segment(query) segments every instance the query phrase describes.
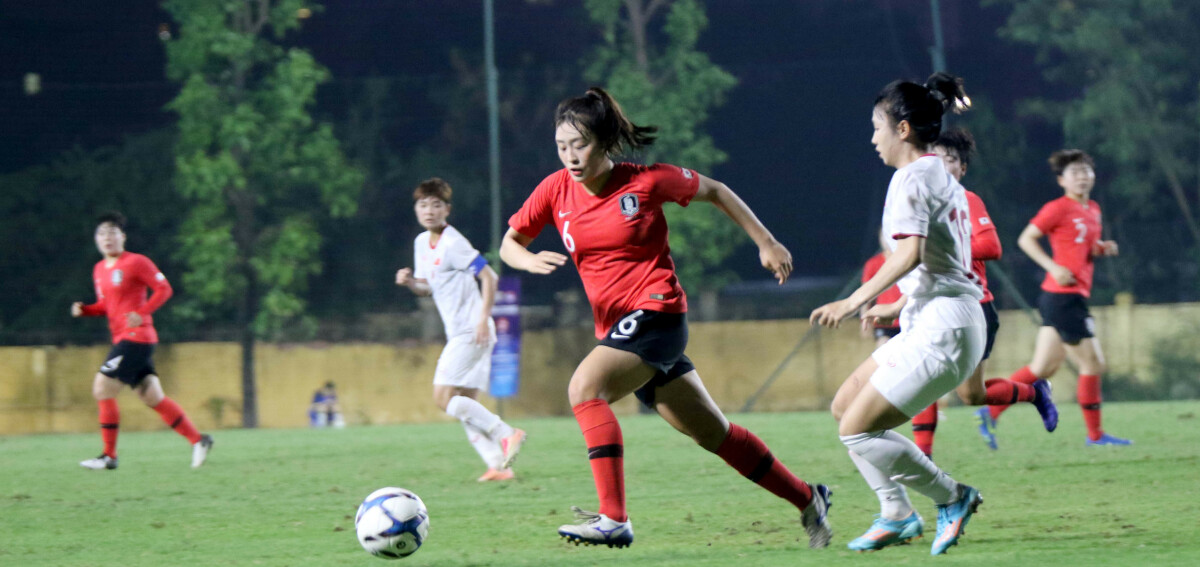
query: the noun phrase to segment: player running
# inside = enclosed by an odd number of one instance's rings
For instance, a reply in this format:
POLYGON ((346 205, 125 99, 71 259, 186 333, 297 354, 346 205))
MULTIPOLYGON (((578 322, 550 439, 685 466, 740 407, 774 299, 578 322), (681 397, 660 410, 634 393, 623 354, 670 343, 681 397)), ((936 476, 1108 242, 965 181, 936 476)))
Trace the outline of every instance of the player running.
POLYGON ((480 391, 489 385, 492 349, 496 341, 495 327, 491 315, 497 288, 498 276, 485 259, 458 230, 446 223, 451 211, 452 187, 441 178, 431 178, 418 185, 413 194, 415 214, 420 225, 426 229, 414 239, 414 268, 401 268, 396 275, 396 284, 407 288, 419 296, 432 296, 444 325, 447 343, 439 358, 434 377, 434 402, 447 414, 462 422, 469 440, 489 469, 476 480, 481 482, 511 480, 514 476, 511 466, 525 440, 525 432, 509 425, 477 401, 480 391))
MULTIPOLYGON (((884 164, 897 168, 889 186, 882 219, 883 234, 892 253, 874 277, 846 298, 815 309, 809 320, 832 328, 896 282, 906 297, 901 314, 901 333, 878 349, 852 373, 836 393, 831 410, 839 424, 839 434, 857 468, 879 498, 882 513, 867 532, 849 543, 850 550, 867 551, 905 542, 923 534, 923 522, 908 500, 906 486, 932 499, 938 508, 937 535, 930 552, 937 556, 956 543, 982 499, 977 489, 956 481, 939 468, 911 441, 893 430, 968 378, 982 357, 986 341, 985 320, 979 301, 983 295, 971 272, 969 209, 964 190, 930 149, 939 136, 945 110, 966 108, 966 97, 958 77, 938 72, 923 85, 896 80, 878 94, 872 112, 873 143, 884 164)), ((885 304, 868 310, 868 318, 893 309, 885 304)))
MULTIPOLYGON (((1126 446, 1133 442, 1105 433, 1101 427, 1101 392, 1100 377, 1106 368, 1103 355, 1087 305, 1092 283, 1095 257, 1118 256, 1117 242, 1101 239, 1101 213, 1099 205, 1089 197, 1096 182, 1093 157, 1080 150, 1070 149, 1054 152, 1048 160, 1065 195, 1046 203, 1018 238, 1018 246, 1046 272, 1039 303, 1043 326, 1039 330, 1032 362, 1009 377, 1015 382, 1034 383, 1054 375, 1066 356, 1080 369, 1076 392, 1087 429, 1086 446, 1126 446), (1037 240, 1048 236, 1053 256, 1047 255, 1037 240)), ((980 413, 982 428, 993 434, 995 421, 1008 406, 993 406, 987 415, 980 413)))
MULTIPOLYGON (((959 397, 967 405, 1006 405, 1018 402, 1029 402, 1037 409, 1047 431, 1054 432, 1058 421, 1057 409, 1052 400, 1050 383, 1043 379, 1029 384, 998 378, 983 380, 987 360, 993 347, 999 326, 999 318, 993 302, 994 297, 987 284, 986 262, 1001 259, 1002 249, 996 229, 981 198, 971 190, 965 190, 970 213, 972 269, 984 294, 981 304, 985 316, 987 337, 983 357, 971 377, 955 390, 959 397)), ((957 128, 941 134, 932 148, 943 160, 948 172, 961 182, 975 151, 975 141, 969 132, 957 128)), ((932 457, 932 449, 938 418, 937 408, 935 404, 913 417, 913 433, 915 442, 927 456, 932 457)), ((983 406, 976 413, 980 421, 980 432, 991 450, 998 449, 995 438, 987 424, 990 417, 989 408, 983 406)))
POLYGON ((631 394, 705 449, 718 455, 739 473, 798 508, 811 548, 827 547, 832 534, 826 515, 831 492, 824 485, 811 485, 798 478, 773 456, 763 441, 746 429, 728 421, 709 395, 685 351, 687 343, 686 298, 669 255, 667 222, 662 210, 666 202, 686 206, 694 200, 712 203, 739 225, 758 246, 761 263, 783 284, 792 269, 791 255, 760 222, 742 200, 724 184, 687 169, 661 163, 649 166, 613 162, 613 156, 653 144, 656 128, 634 125, 607 91, 594 87, 582 96, 562 101, 555 112, 555 141, 563 168, 542 181, 511 220, 501 247, 501 257, 509 266, 536 274, 549 274, 567 262, 567 256, 551 251, 530 252, 527 247, 547 224, 557 228, 567 251, 577 267, 594 314, 598 344, 580 364, 569 382, 568 395, 585 440, 600 505, 598 514, 574 508, 582 523, 561 526, 557 532, 570 542, 625 547, 634 541, 632 525, 625 508, 622 431, 609 405, 631 394))
POLYGON ((94 470, 113 470, 118 467, 117 442, 120 417, 116 398, 123 384, 130 386, 142 402, 156 411, 163 421, 193 445, 192 469, 204 464, 214 440, 208 435, 199 433, 180 406, 164 394, 152 357, 158 339, 151 314, 164 304, 172 295, 172 289, 165 277, 148 257, 126 251, 125 218, 120 213, 110 212, 98 217, 94 237, 96 245, 103 258, 93 268, 93 280, 97 300, 94 304, 72 303, 71 310, 72 317, 107 316, 113 346, 94 379, 92 393, 98 404, 103 450, 101 456, 80 462, 82 467, 94 470), (152 294, 147 298, 148 288, 152 294))

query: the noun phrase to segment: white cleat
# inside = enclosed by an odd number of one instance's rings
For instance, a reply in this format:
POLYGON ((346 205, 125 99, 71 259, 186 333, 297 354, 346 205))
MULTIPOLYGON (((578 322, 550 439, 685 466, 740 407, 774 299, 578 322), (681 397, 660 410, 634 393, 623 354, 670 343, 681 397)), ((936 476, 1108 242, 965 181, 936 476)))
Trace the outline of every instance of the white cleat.
POLYGON ((80 462, 80 466, 92 470, 115 470, 118 466, 118 459, 102 453, 100 456, 80 462))
POLYGON ((831 498, 833 493, 826 485, 809 485, 813 496, 809 506, 802 512, 801 521, 806 533, 809 537, 809 547, 813 549, 819 549, 827 547, 831 540, 833 533, 831 526, 828 520, 828 511, 832 504, 831 498))
POLYGON ((193 444, 193 458, 191 466, 193 469, 198 468, 203 465, 206 460, 207 456, 213 445, 213 440, 211 436, 203 434, 200 441, 193 444))
POLYGON ((624 548, 632 544, 634 537, 631 521, 618 522, 603 514, 585 511, 572 505, 572 510, 581 523, 563 525, 558 528, 558 534, 564 539, 577 545, 606 545, 610 547, 624 548))

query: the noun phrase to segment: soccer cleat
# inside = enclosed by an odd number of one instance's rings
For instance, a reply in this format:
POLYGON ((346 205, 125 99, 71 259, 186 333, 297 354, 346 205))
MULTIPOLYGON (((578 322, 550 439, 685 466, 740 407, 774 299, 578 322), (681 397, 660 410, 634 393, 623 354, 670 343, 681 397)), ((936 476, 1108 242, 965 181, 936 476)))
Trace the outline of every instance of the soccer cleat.
POLYGON ((1037 391, 1037 395, 1033 403, 1042 419, 1045 428, 1047 432, 1054 432, 1058 423, 1058 411, 1052 399, 1052 387, 1049 381, 1042 379, 1034 381, 1031 385, 1037 391))
POLYGON ((900 520, 888 520, 881 517, 877 518, 869 529, 861 536, 851 541, 848 545, 849 549, 861 552, 867 552, 876 551, 892 545, 899 545, 906 544, 913 539, 923 536, 923 520, 914 510, 908 517, 900 520))
POLYGON ((809 538, 809 547, 813 549, 819 549, 827 547, 832 537, 833 532, 828 519, 828 511, 832 504, 831 498, 833 491, 824 485, 809 485, 812 493, 812 501, 803 511, 801 515, 801 521, 805 531, 809 538))
POLYGON ((997 450, 998 448, 994 432, 996 422, 991 415, 988 407, 985 406, 978 409, 975 413, 979 426, 979 432, 987 445, 992 450, 997 450))
POLYGON ((515 476, 515 475, 511 468, 507 469, 499 469, 489 468, 484 474, 477 479, 478 482, 501 481, 512 480, 515 476))
POLYGON ((118 459, 102 453, 100 456, 80 462, 80 466, 92 470, 115 470, 118 466, 118 459))
POLYGON ((1088 438, 1086 440, 1085 446, 1126 446, 1134 444, 1131 440, 1119 438, 1105 433, 1103 433, 1099 439, 1095 440, 1088 438))
POLYGON ((193 458, 191 467, 194 469, 203 465, 206 460, 207 456, 213 445, 213 440, 211 436, 203 433, 200 440, 193 445, 193 458))
POLYGON ((610 548, 614 547, 621 548, 627 547, 632 544, 634 537, 631 521, 618 522, 603 514, 585 511, 573 505, 571 508, 577 519, 582 520, 580 524, 569 524, 558 527, 558 534, 564 539, 577 545, 581 543, 585 545, 606 545, 610 548))
POLYGON ((959 488, 959 499, 949 504, 937 506, 938 513, 937 524, 937 535, 931 547, 931 555, 937 555, 944 554, 951 547, 957 544, 960 537, 965 534, 965 529, 971 516, 977 511, 983 500, 977 489, 960 483, 959 488))
POLYGON ((526 434, 522 429, 513 428, 513 434, 501 440, 500 444, 504 454, 504 460, 499 468, 503 469, 510 468, 515 460, 526 438, 526 434))

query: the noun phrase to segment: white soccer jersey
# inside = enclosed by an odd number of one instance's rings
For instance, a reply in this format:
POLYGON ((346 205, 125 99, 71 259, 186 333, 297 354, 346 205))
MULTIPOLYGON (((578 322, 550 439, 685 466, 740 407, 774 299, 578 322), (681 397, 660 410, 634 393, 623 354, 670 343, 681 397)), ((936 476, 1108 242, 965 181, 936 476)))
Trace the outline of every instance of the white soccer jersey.
POLYGON ((943 296, 969 296, 979 300, 983 294, 971 269, 970 239, 971 229, 968 204, 963 188, 946 170, 941 157, 929 154, 896 171, 889 185, 882 220, 884 239, 892 252, 898 247, 898 239, 908 236, 926 237, 924 259, 916 268, 899 280, 898 285, 903 294, 915 299, 943 296))
POLYGON ((414 278, 426 280, 431 288, 434 301, 443 322, 447 338, 474 332, 482 304, 482 297, 475 279, 479 272, 487 265, 486 261, 464 236, 453 227, 447 224, 435 246, 430 246, 430 232, 426 231, 416 237, 414 243, 414 278))

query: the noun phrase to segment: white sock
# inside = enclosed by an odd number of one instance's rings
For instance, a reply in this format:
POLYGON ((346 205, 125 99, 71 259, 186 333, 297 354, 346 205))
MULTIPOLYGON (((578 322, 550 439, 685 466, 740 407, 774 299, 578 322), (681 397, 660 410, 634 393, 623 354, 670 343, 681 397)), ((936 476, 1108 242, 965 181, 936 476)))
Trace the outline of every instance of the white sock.
POLYGON ((912 489, 932 499, 936 505, 944 505, 952 502, 958 498, 958 483, 927 458, 914 443, 905 437, 890 430, 840 437, 844 445, 891 479, 912 489))
POLYGON ((499 469, 504 459, 504 454, 498 442, 493 441, 482 431, 468 423, 463 422, 463 426, 467 434, 468 440, 478 453, 489 469, 499 469))
POLYGON ((464 396, 453 396, 446 407, 446 413, 466 424, 472 425, 494 441, 498 441, 512 435, 514 431, 512 427, 503 422, 498 416, 492 413, 485 407, 475 400, 464 396))
POLYGON ((850 457, 871 489, 876 493, 881 505, 881 517, 888 520, 902 520, 912 515, 913 509, 904 486, 894 481, 864 458, 853 451, 848 451, 850 457))

